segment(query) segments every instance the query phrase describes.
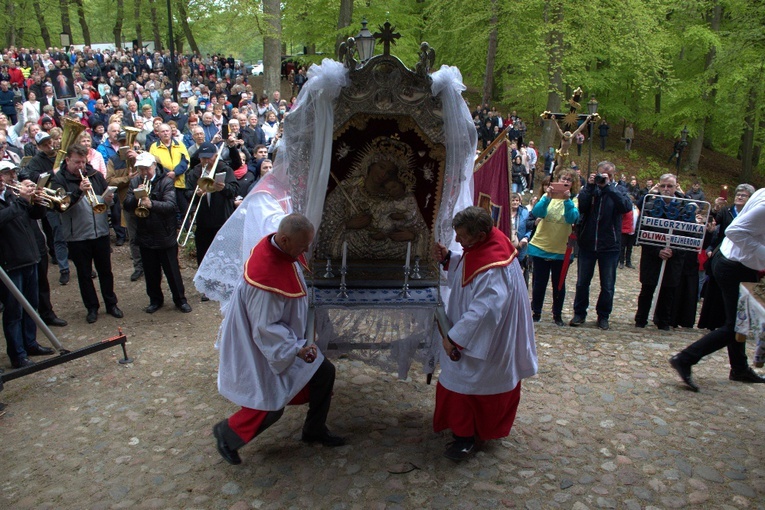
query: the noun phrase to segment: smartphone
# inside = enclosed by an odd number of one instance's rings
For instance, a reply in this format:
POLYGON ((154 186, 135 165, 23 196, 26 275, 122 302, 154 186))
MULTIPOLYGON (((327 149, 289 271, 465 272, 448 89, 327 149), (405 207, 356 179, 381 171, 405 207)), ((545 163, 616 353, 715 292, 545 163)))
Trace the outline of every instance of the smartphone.
POLYGON ((223 124, 221 127, 221 135, 223 140, 227 140, 229 136, 229 127, 227 124, 223 124))
POLYGON ((563 182, 554 182, 549 185, 552 189, 551 198, 558 199, 564 199, 566 191, 570 190, 570 184, 563 182))

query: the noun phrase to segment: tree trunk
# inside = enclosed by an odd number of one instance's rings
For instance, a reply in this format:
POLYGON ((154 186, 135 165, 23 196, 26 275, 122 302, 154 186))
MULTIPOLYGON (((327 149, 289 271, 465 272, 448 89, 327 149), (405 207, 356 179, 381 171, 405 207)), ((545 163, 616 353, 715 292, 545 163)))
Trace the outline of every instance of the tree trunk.
MULTIPOLYGON (((549 49, 548 56, 548 75, 549 79, 546 111, 557 112, 561 106, 561 92, 563 88, 563 82, 561 72, 561 68, 564 51, 563 40, 563 34, 560 28, 564 15, 562 2, 558 0, 547 0, 545 7, 545 24, 551 27, 547 37, 547 41, 549 49)), ((546 120, 544 124, 542 133, 541 142, 538 146, 540 155, 546 152, 549 146, 555 146, 555 139, 557 132, 553 120, 546 120)))
MULTIPOLYGON (((340 8, 337 27, 338 31, 349 26, 350 26, 352 20, 353 4, 353 0, 340 0, 340 8)), ((341 43, 345 41, 346 38, 342 35, 338 33, 336 37, 335 48, 335 55, 338 55, 339 47, 341 43)))
MULTIPOLYGON (((186 8, 184 4, 184 0, 177 0, 176 3, 178 9, 180 21, 185 37, 188 42, 193 53, 201 54, 192 32, 190 25, 188 23, 188 18, 186 8)), ((176 52, 182 53, 179 48, 176 52)))
POLYGON ((35 16, 40 26, 40 34, 44 44, 45 48, 51 47, 52 43, 50 35, 44 18, 42 9, 40 4, 40 0, 32 0, 33 7, 35 14, 35 16))
POLYGON ((482 94, 482 104, 486 104, 490 103, 493 97, 494 73, 494 69, 497 50, 497 41, 498 37, 497 28, 497 0, 492 0, 492 16, 490 22, 491 29, 489 34, 485 73, 484 78, 482 94))
POLYGON ((86 20, 84 8, 82 0, 73 0, 76 5, 77 14, 80 26, 82 31, 83 37, 83 44, 90 46, 91 44, 91 36, 89 31, 89 27, 86 20))
POLYGON ((71 41, 72 32, 69 13, 69 0, 59 0, 61 15, 62 32, 69 34, 71 41))
POLYGON ((134 10, 135 30, 137 46, 139 48, 143 48, 142 33, 142 27, 140 18, 141 12, 141 4, 142 0, 134 0, 134 10))
MULTIPOLYGON (((687 167, 693 172, 697 172, 701 153, 704 142, 705 125, 710 121, 711 106, 714 100, 715 94, 715 87, 717 80, 717 72, 712 72, 707 84, 707 89, 702 94, 702 100, 705 106, 705 114, 701 121, 700 129, 696 137, 691 143, 691 148, 688 160, 687 167)), ((711 11, 706 17, 712 31, 719 32, 722 15, 722 8, 716 0, 711 11)), ((705 63, 705 72, 708 73, 715 63, 716 51, 716 46, 711 46, 706 56, 705 63)))
POLYGON ((114 39, 116 48, 121 48, 122 44, 122 27, 124 16, 124 0, 116 0, 116 14, 115 25, 113 31, 114 39))
POLYGON ((754 174, 753 158, 754 148, 754 140, 757 105, 757 91, 754 85, 749 89, 748 100, 748 106, 744 120, 745 127, 742 137, 742 164, 740 182, 749 182, 752 178, 754 174))
POLYGON ((263 0, 263 11, 267 27, 267 31, 264 35, 263 44, 264 51, 263 52, 264 76, 263 83, 264 93, 269 95, 276 90, 280 90, 281 70, 281 57, 280 53, 281 41, 281 23, 280 0, 263 0))
POLYGON ((8 13, 8 27, 6 33, 5 42, 5 46, 7 47, 16 45, 16 32, 15 5, 14 0, 8 0, 6 3, 6 10, 8 13))
POLYGON ((157 17, 156 0, 149 0, 150 9, 151 23, 152 28, 155 51, 158 51, 162 49, 162 43, 159 30, 159 23, 157 17))

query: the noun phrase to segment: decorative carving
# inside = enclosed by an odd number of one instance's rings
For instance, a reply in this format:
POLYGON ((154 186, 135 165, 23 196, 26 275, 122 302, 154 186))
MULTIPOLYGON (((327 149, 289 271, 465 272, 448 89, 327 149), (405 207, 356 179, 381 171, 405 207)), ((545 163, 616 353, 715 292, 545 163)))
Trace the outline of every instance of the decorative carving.
POLYGON ((338 56, 340 61, 344 63, 344 65, 352 71, 356 69, 358 62, 355 58, 355 54, 357 53, 356 42, 354 37, 349 37, 346 41, 341 43, 338 49, 338 56))
POLYGON ((435 50, 429 46, 428 42, 422 42, 420 46, 420 57, 415 67, 415 72, 420 76, 427 76, 435 63, 435 50))

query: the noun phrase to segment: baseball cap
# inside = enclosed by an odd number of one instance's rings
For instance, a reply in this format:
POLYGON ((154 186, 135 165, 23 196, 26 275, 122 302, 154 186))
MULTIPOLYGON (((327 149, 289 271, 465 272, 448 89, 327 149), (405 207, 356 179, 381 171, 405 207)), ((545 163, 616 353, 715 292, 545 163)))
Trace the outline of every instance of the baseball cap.
POLYGON ((209 142, 204 142, 206 143, 201 144, 198 150, 198 156, 201 158, 209 158, 215 156, 217 153, 217 149, 215 145, 209 142))
POLYGON ((14 163, 11 161, 1 161, 0 164, 0 172, 13 171, 19 170, 19 166, 14 163))
POLYGON ((51 137, 48 133, 44 131, 39 131, 35 136, 35 141, 38 145, 50 139, 51 137))
POLYGON ((127 138, 127 133, 124 131, 120 131, 117 137, 118 141, 126 140, 127 138))
POLYGON ((151 154, 147 152, 143 152, 137 155, 136 161, 134 166, 139 167, 150 167, 157 162, 156 161, 155 157, 151 154))

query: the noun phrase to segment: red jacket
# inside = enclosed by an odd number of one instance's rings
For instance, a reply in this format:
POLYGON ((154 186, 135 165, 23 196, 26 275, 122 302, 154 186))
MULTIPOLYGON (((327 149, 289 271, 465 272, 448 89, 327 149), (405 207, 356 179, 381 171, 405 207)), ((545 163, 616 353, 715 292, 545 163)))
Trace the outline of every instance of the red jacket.
POLYGON ((633 216, 633 212, 632 210, 622 215, 623 216, 621 229, 621 233, 631 235, 635 233, 634 227, 633 216))

